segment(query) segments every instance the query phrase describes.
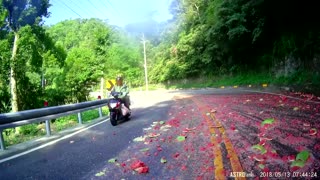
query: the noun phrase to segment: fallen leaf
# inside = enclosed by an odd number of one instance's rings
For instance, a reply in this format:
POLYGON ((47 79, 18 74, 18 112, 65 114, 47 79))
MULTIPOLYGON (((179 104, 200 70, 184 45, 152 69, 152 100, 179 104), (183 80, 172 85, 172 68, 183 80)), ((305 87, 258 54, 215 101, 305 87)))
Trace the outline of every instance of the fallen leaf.
POLYGON ((301 160, 299 161, 305 161, 303 162, 307 161, 308 157, 309 159, 309 152, 307 151, 301 151, 301 152, 297 154, 296 159, 297 161, 301 160))
POLYGON ((145 141, 146 136, 142 136, 138 137, 132 140, 136 142, 145 141))
POLYGON ((149 150, 149 148, 144 148, 139 151, 144 152, 145 152, 149 150))
POLYGON ((261 99, 260 97, 259 101, 263 101, 262 97, 261 99))
POLYGON ((171 128, 173 126, 170 125, 165 125, 160 127, 160 131, 168 131, 170 127, 171 128))
POLYGON ((305 163, 306 162, 302 161, 298 160, 299 161, 293 161, 291 165, 291 167, 300 167, 300 168, 304 167, 305 163))
POLYGON ((160 121, 159 124, 162 125, 166 123, 164 121, 160 121))
POLYGON ((259 145, 255 145, 251 147, 254 149, 256 149, 260 151, 262 155, 263 153, 264 155, 267 151, 264 147, 264 146, 257 144, 259 145))
POLYGON ((110 163, 114 163, 118 160, 116 158, 112 158, 107 161, 110 163))
POLYGON ((268 118, 270 119, 266 119, 261 123, 262 125, 269 124, 275 123, 273 122, 276 121, 272 118, 268 118))
POLYGON ((299 107, 294 107, 293 110, 295 111, 299 110, 299 107))
POLYGON ((143 130, 147 131, 153 129, 150 127, 148 128, 143 128, 143 130))
POLYGON ((262 164, 257 165, 260 167, 258 168, 264 169, 266 167, 264 166, 266 165, 262 164))
POLYGON ((160 161, 162 163, 166 163, 167 161, 163 156, 160 161))
POLYGON ((95 176, 99 177, 105 175, 105 172, 103 171, 100 172, 95 174, 95 176))
POLYGON ((176 138, 179 142, 184 141, 185 141, 185 136, 179 136, 176 138))
POLYGON ((74 143, 74 141, 70 141, 70 144, 74 143))
POLYGON ((160 136, 160 134, 158 134, 152 133, 148 135, 148 137, 153 138, 160 136))

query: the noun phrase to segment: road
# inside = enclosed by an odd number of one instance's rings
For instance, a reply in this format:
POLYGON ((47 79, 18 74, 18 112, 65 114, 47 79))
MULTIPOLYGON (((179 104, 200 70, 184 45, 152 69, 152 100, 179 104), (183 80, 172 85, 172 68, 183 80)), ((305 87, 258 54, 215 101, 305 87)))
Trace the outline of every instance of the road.
POLYGON ((280 95, 275 90, 271 90, 274 94, 252 92, 241 89, 204 89, 202 90, 167 91, 151 91, 147 94, 140 92, 133 93, 132 97, 133 105, 132 119, 113 127, 108 120, 104 121, 68 138, 61 140, 54 144, 7 161, 0 163, 0 179, 128 179, 236 179, 245 175, 247 179, 272 178, 287 178, 300 175, 302 179, 320 177, 320 135, 318 131, 320 127, 320 103, 316 101, 300 100, 301 97, 295 97, 280 95), (297 172, 309 172, 304 174, 297 172))

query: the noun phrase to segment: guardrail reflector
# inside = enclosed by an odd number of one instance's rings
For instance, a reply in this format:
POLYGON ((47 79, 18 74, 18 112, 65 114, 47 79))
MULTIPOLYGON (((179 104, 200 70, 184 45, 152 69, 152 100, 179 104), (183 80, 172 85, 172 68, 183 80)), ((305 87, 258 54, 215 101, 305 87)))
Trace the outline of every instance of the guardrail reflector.
POLYGON ((262 84, 263 87, 267 87, 269 85, 265 84, 262 84))

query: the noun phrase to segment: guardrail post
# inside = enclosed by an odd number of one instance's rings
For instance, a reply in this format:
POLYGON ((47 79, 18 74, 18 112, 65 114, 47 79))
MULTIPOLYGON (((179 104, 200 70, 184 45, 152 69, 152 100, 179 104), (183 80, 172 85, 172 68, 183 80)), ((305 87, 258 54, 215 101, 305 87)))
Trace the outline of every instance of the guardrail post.
MULTIPOLYGON (((50 120, 47 120, 45 121, 46 125, 46 132, 47 136, 50 136, 51 134, 50 120)), ((48 101, 44 101, 44 107, 48 107, 48 101)))
POLYGON ((102 115, 102 109, 103 108, 99 107, 99 116, 101 119, 102 115))
POLYGON ((51 133, 50 120, 46 120, 46 131, 48 137, 49 135, 50 137, 51 133))
POLYGON ((78 120, 79 124, 82 124, 82 120, 81 113, 80 111, 78 114, 78 120))
POLYGON ((3 150, 1 151, 5 150, 5 145, 3 135, 3 130, 0 130, 0 150, 3 150))
MULTIPOLYGON (((99 116, 101 119, 102 115, 102 107, 97 108, 99 109, 99 116)), ((101 100, 101 96, 99 94, 98 99, 101 100)))

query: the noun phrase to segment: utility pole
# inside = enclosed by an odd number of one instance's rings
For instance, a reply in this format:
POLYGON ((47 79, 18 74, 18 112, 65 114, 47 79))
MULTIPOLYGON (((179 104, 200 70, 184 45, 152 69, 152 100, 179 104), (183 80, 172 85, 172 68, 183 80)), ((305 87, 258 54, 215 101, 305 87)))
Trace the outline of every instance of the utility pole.
POLYGON ((101 77, 101 82, 100 91, 101 97, 103 100, 104 96, 104 79, 105 78, 101 77))
POLYGON ((142 41, 144 48, 144 62, 145 76, 146 90, 148 93, 148 82, 147 67, 146 55, 146 51, 145 42, 146 44, 145 38, 143 33, 142 41))

